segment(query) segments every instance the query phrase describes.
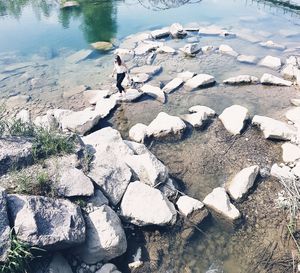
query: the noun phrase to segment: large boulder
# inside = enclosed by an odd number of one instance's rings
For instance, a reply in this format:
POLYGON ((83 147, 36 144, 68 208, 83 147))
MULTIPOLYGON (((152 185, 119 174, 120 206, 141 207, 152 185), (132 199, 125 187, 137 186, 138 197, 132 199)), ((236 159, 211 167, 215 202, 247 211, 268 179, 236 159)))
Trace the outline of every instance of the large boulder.
POLYGON ((187 88, 192 90, 198 88, 207 86, 215 83, 215 79, 213 76, 206 74, 199 74, 190 79, 185 83, 185 85, 187 88))
POLYGON ((16 137, 13 137, 9 138, 4 138, 0 139, 0 175, 4 174, 6 172, 12 168, 12 166, 20 167, 25 166, 32 163, 33 162, 32 151, 32 143, 23 138, 16 137))
POLYGON ((187 217, 195 211, 200 210, 201 210, 204 208, 204 204, 200 201, 196 199, 192 198, 188 196, 181 196, 176 203, 177 206, 180 213, 187 217))
POLYGON ((10 228, 7 211, 7 204, 6 197, 7 197, 6 193, 4 189, 0 187, 0 262, 5 262, 8 256, 11 244, 10 239, 10 228))
POLYGON ((141 123, 136 123, 129 131, 129 138, 134 141, 137 142, 143 143, 145 138, 147 134, 147 126, 141 123))
POLYGON ((169 201, 166 198, 159 190, 151 187, 141 182, 137 181, 136 182, 130 183, 122 200, 121 205, 121 214, 125 220, 139 226, 154 225, 159 225, 161 226, 174 224, 176 220, 176 211, 173 204, 169 201))
POLYGON ((178 23, 175 23, 170 26, 170 32, 172 37, 175 38, 184 38, 187 34, 187 33, 184 29, 182 25, 178 23))
POLYGON ((178 117, 169 115, 163 112, 160 112, 156 118, 148 125, 147 130, 147 134, 148 136, 159 137, 164 137, 170 134, 179 135, 181 135, 186 128, 186 126, 184 122, 178 117))
POLYGON ((139 155, 131 155, 126 157, 125 159, 126 163, 133 171, 137 176, 140 181, 151 186, 154 186, 159 183, 164 182, 165 182, 168 177, 168 170, 164 164, 156 158, 153 154, 149 152, 150 153, 146 153, 139 155))
POLYGON ((167 84, 166 84, 162 90, 164 92, 169 94, 170 93, 174 91, 180 87, 183 83, 183 80, 180 78, 175 78, 172 80, 167 84))
POLYGON ((14 194, 9 194, 7 199, 9 215, 16 232, 17 238, 27 243, 32 246, 36 246, 47 249, 54 250, 72 247, 73 246, 84 242, 85 238, 85 224, 80 207, 67 200, 38 196, 26 196, 14 194))
POLYGON ((92 182, 81 170, 74 168, 68 168, 63 170, 60 178, 55 185, 58 193, 61 196, 69 197, 80 196, 89 196, 93 195, 94 191, 94 187, 92 182))
POLYGON ((248 109, 242 106, 238 105, 233 105, 225 109, 219 117, 222 122, 224 126, 228 131, 234 135, 240 134, 245 125, 245 121, 249 118, 248 109))
POLYGON ((204 204, 212 210, 224 217, 229 219, 233 221, 236 220, 241 217, 241 215, 237 208, 231 203, 229 198, 224 188, 219 187, 214 189, 211 193, 207 195, 203 201, 204 204))
POLYGON ((223 81, 224 84, 234 85, 245 84, 250 84, 254 83, 254 84, 259 82, 259 79, 256 77, 248 75, 240 75, 238 76, 229 78, 223 81))
POLYGON ((292 85, 292 82, 275 76, 267 73, 264 73, 260 80, 261 84, 270 85, 287 86, 289 86, 288 87, 292 85))
POLYGON ((259 63, 260 67, 261 66, 267 67, 272 69, 277 70, 281 67, 282 64, 280 58, 271 56, 267 55, 269 56, 264 57, 259 63))
POLYGON ((165 92, 158 87, 153 86, 149 84, 146 84, 141 87, 141 91, 146 94, 161 102, 161 103, 165 103, 166 99, 165 92))
POLYGON ((86 239, 84 243, 75 250, 75 252, 85 263, 92 264, 103 261, 108 261, 121 255, 125 253, 127 249, 127 242, 125 234, 120 220, 116 213, 107 205, 104 205, 99 208, 85 216, 86 226, 86 239))
POLYGON ((259 172, 259 166, 255 165, 250 167, 245 168, 235 175, 233 179, 227 183, 226 187, 228 192, 231 197, 235 200, 241 199, 248 191, 253 185, 257 176, 259 172))
POLYGON ((277 120, 267 117, 263 116, 255 115, 252 120, 252 124, 258 126, 263 132, 265 138, 269 139, 290 140, 294 139, 297 135, 297 131, 291 126, 287 125, 287 124, 277 120))
POLYGON ((282 158, 284 162, 289 163, 294 162, 300 159, 300 147, 296 145, 289 143, 284 143, 282 146, 282 158))

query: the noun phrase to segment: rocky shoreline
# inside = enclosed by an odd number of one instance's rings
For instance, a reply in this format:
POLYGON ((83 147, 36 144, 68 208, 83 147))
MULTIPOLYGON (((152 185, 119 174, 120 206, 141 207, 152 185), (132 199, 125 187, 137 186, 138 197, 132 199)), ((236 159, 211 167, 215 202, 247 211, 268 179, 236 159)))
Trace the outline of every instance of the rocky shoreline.
MULTIPOLYGON (((189 32, 212 36, 234 38, 241 35, 216 26, 206 27, 189 26, 185 28, 177 23, 170 27, 128 37, 120 45, 116 52, 132 66, 131 73, 135 86, 128 90, 125 98, 119 98, 112 88, 93 90, 82 86, 64 93, 64 100, 73 97, 83 98, 89 106, 83 109, 49 109, 41 116, 24 109, 16 114, 13 119, 47 131, 57 130, 66 135, 77 135, 76 153, 50 157, 41 162, 34 163, 32 139, 5 135, 0 139, 1 187, 1 213, 4 220, 0 226, 1 240, 0 255, 2 263, 6 260, 11 243, 10 231, 13 227, 17 239, 46 250, 54 255, 44 272, 101 272, 168 272, 162 260, 159 230, 176 231, 183 246, 211 219, 215 219, 222 226, 238 227, 242 222, 246 227, 248 209, 243 206, 243 201, 249 203, 255 187, 261 187, 257 180, 269 177, 276 178, 285 191, 291 187, 296 191, 300 175, 300 101, 297 97, 290 100, 294 107, 286 112, 284 121, 252 113, 245 106, 234 104, 225 108, 220 114, 205 105, 193 105, 177 116, 161 111, 149 124, 137 123, 128 130, 128 139, 123 138, 118 130, 101 125, 110 118, 114 109, 121 104, 134 102, 138 104, 145 99, 153 98, 152 103, 168 104, 168 97, 172 97, 172 92, 197 92, 194 90, 210 88, 217 83, 215 77, 209 74, 186 71, 176 71, 176 77, 162 85, 157 85, 157 79, 165 70, 165 61, 173 55, 194 65, 199 58, 205 58, 207 54, 218 54, 252 64, 258 62, 253 56, 241 55, 228 45, 204 46, 188 37, 189 32), (236 173, 222 185, 215 187, 201 200, 185 194, 178 183, 178 177, 152 152, 151 143, 162 141, 185 142, 189 132, 204 133, 211 130, 213 135, 218 133, 214 126, 226 132, 228 140, 241 138, 246 131, 256 130, 260 143, 276 141, 282 141, 282 163, 260 166, 260 157, 240 167, 236 173), (31 177, 41 169, 46 172, 54 190, 50 196, 43 196, 18 193, 19 187, 12 171, 12 164, 19 173, 26 172, 31 177), (145 244, 137 248, 134 258, 130 260, 127 253, 132 252, 132 232, 148 234, 145 244), (174 41, 185 41, 178 51, 168 45, 174 41), (171 37, 166 46, 162 40, 166 37, 171 37), (123 268, 117 269, 110 261, 123 268), (67 261, 60 253, 66 254, 67 261), (148 231, 149 226, 155 232, 148 231)), ((255 85, 258 89, 263 85, 283 86, 294 90, 296 95, 300 77, 300 57, 290 54, 283 66, 281 58, 266 56, 259 61, 259 66, 274 70, 274 75, 265 72, 260 79, 250 75, 240 75, 223 80, 223 85, 255 85), (278 76, 278 69, 285 79, 278 76)), ((87 58, 91 52, 83 51, 69 57, 69 61, 77 63, 87 58)), ((174 272, 200 272, 194 266, 178 264, 174 272)), ((28 101, 23 95, 8 98, 7 104, 28 101)), ((286 50, 281 46, 271 41, 260 46, 286 50)), ((292 206, 285 192, 280 200, 287 206, 292 206)), ((269 162, 275 163, 273 158, 268 158, 269 162)), ((167 237, 161 236, 162 243, 167 237)), ((9 110, 5 115, 12 115, 9 110)))

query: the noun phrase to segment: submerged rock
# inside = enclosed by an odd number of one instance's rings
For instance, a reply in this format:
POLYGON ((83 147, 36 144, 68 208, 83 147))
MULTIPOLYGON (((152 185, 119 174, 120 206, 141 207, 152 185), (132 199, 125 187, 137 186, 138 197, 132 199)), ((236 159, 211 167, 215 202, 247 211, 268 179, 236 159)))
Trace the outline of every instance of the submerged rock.
POLYGON ((231 220, 236 220, 241 217, 241 215, 237 208, 231 203, 229 198, 224 188, 219 187, 214 189, 211 193, 207 195, 203 201, 204 204, 212 210, 226 218, 230 219, 231 220))
POLYGON ((159 225, 161 226, 174 224, 176 220, 176 211, 173 204, 169 201, 164 196, 160 191, 145 184, 138 181, 130 183, 122 200, 121 205, 121 215, 124 217, 126 221, 130 222, 139 226, 154 225, 159 225))
POLYGON ((74 250, 85 263, 93 264, 102 261, 108 261, 121 255, 125 253, 127 249, 127 242, 125 234, 120 220, 116 213, 107 205, 103 205, 103 206, 88 214, 85 218, 87 228, 86 231, 86 239, 83 245, 74 250))
POLYGON ((240 75, 238 76, 229 78, 223 81, 223 83, 231 85, 247 84, 251 84, 253 83, 255 84, 259 82, 259 79, 256 77, 248 75, 240 75))
POLYGON ((225 109, 219 117, 222 122, 224 126, 228 131, 234 135, 240 134, 245 125, 245 121, 249 118, 248 109, 242 106, 238 105, 234 105, 225 109))
POLYGON ((153 86, 149 84, 145 84, 145 85, 141 87, 141 91, 146 94, 162 103, 165 103, 166 99, 164 91, 162 90, 158 87, 153 86))
POLYGON ((15 194, 10 194, 7 199, 9 211, 9 214, 16 232, 17 238, 27 243, 32 246, 37 246, 42 248, 54 250, 72 247, 73 246, 84 242, 85 238, 85 223, 79 206, 76 205, 67 200, 59 199, 53 199, 48 197, 36 196, 27 196, 15 194))
POLYGON ((288 87, 292 85, 292 82, 290 81, 285 80, 270 74, 266 73, 261 77, 260 81, 262 84, 269 85, 287 86, 289 86, 288 87))
POLYGON ((10 246, 11 248, 10 233, 10 227, 8 218, 7 207, 7 195, 4 189, 0 187, 0 262, 5 262, 9 254, 10 246))
POLYGON ((160 112, 154 120, 148 125, 147 130, 147 134, 148 136, 159 137, 164 137, 170 134, 177 135, 181 135, 186 128, 186 126, 184 122, 178 117, 169 115, 163 112, 160 112))
POLYGON ((300 159, 300 147, 296 145, 289 143, 285 143, 281 146, 282 148, 282 158, 284 162, 289 163, 294 162, 300 159))
POLYGON ((166 84, 162 90, 163 91, 168 94, 174 91, 180 87, 183 83, 183 80, 180 78, 175 78, 172 80, 167 84, 166 84))
POLYGON ((269 48, 273 49, 282 50, 286 49, 286 46, 279 44, 272 42, 274 41, 269 40, 269 41, 258 43, 263 47, 269 48))
POLYGON ((186 87, 192 90, 198 88, 207 86, 215 83, 215 79, 213 76, 206 74, 199 74, 188 80, 187 81, 185 84, 186 87))
POLYGON ((143 143, 145 138, 147 134, 147 126, 141 123, 136 123, 129 131, 129 138, 134 141, 137 142, 143 143))
POLYGON ((196 199, 192 198, 188 196, 181 196, 176 203, 177 206, 179 211, 185 216, 187 217, 192 213, 195 211, 200 210, 204 208, 204 204, 200 201, 196 199))
POLYGON ((250 167, 242 169, 238 174, 237 173, 231 181, 227 183, 226 187, 229 194, 234 200, 238 200, 242 198, 248 191, 253 185, 257 176, 259 172, 259 166, 255 165, 250 167))
POLYGON ((257 64, 258 60, 259 59, 255 56, 249 55, 240 55, 236 58, 238 59, 236 60, 242 63, 253 64, 257 64))
POLYGON ((90 56, 93 52, 93 50, 86 49, 82 49, 84 50, 81 50, 71 55, 66 58, 66 62, 77 64, 78 63, 85 60, 90 57, 90 56))
POLYGON ((8 98, 5 102, 5 106, 9 109, 9 108, 13 108, 19 106, 24 106, 31 98, 30 96, 26 95, 16 95, 8 98))
POLYGON ((269 55, 265 57, 259 62, 260 67, 261 66, 262 66, 277 70, 282 66, 280 58, 276 57, 274 57, 269 55))
POLYGON ((107 51, 113 49, 113 47, 114 47, 112 43, 104 41, 97 41, 99 42, 91 43, 91 45, 92 47, 97 50, 103 51, 107 51))

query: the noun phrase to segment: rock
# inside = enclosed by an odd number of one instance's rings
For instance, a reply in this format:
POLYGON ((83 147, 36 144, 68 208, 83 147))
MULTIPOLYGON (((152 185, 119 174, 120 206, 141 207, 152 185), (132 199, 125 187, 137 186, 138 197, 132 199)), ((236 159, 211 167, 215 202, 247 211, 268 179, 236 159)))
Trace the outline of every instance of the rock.
POLYGON ((85 60, 90 57, 93 52, 92 50, 88 49, 83 49, 71 55, 66 58, 66 62, 76 64, 80 62, 85 60))
POLYGON ((112 49, 114 48, 112 47, 114 47, 112 43, 104 41, 97 41, 99 42, 91 43, 91 45, 92 47, 97 50, 102 51, 108 51, 112 49))
POLYGON ((186 82, 185 85, 188 88, 192 90, 198 88, 207 86, 215 83, 215 79, 213 76, 206 74, 198 74, 186 82))
POLYGON ((159 190, 162 192, 165 197, 170 198, 171 198, 177 195, 178 191, 176 186, 173 180, 169 178, 170 179, 167 179, 165 183, 164 183, 159 186, 159 190))
POLYGON ((235 57, 237 57, 239 54, 235 51, 228 45, 223 44, 219 46, 219 52, 225 54, 235 57))
POLYGON ((90 196, 94 194, 94 187, 92 182, 81 170, 74 168, 70 168, 63 170, 62 174, 60 178, 57 182, 56 187, 59 195, 62 196, 68 197, 81 196, 90 196))
POLYGON ((221 215, 231 220, 235 220, 239 218, 240 218, 241 215, 237 208, 231 203, 229 198, 224 188, 219 187, 214 189, 211 193, 207 195, 203 201, 204 204, 211 209, 221 215))
POLYGON ((291 169, 287 166, 285 166, 281 167, 276 164, 274 164, 271 169, 271 170, 270 174, 280 180, 282 180, 286 182, 293 182, 295 180, 295 176, 294 175, 291 171, 291 169))
POLYGON ((70 131, 76 133, 80 135, 83 135, 95 126, 99 121, 101 117, 101 113, 97 114, 97 112, 88 108, 86 109, 81 111, 75 112, 63 117, 61 122, 62 130, 66 131, 70 131))
POLYGON ((299 73, 299 69, 293 65, 291 64, 287 64, 286 67, 285 65, 281 71, 281 74, 284 78, 288 79, 293 80, 297 78, 297 73, 299 73))
POLYGON ((260 80, 261 84, 270 85, 287 86, 289 86, 288 87, 292 85, 292 82, 288 81, 283 79, 267 73, 264 73, 260 80))
POLYGON ((176 203, 177 206, 179 211, 185 216, 187 217, 192 213, 195 211, 200 210, 204 208, 204 204, 198 200, 195 199, 187 196, 181 196, 176 203))
POLYGON ((203 36, 218 36, 222 34, 223 32, 224 34, 224 29, 221 28, 217 26, 211 25, 212 26, 204 27, 200 27, 199 30, 199 34, 203 36))
POLYGON ((179 49, 184 53, 189 56, 193 56, 198 53, 202 51, 202 49, 200 43, 189 43, 191 44, 187 44, 183 47, 179 49))
POLYGON ((103 192, 110 200, 114 205, 118 204, 122 197, 130 181, 132 175, 129 167, 126 165, 124 160, 126 156, 133 154, 133 152, 123 141, 119 132, 110 127, 106 127, 87 136, 82 138, 83 141, 88 148, 92 148, 94 151, 94 160, 93 158, 91 169, 88 175, 94 182, 100 186, 103 192))
POLYGON ((126 38, 120 45, 121 48, 129 49, 133 49, 135 48, 137 43, 150 39, 152 39, 152 37, 150 33, 136 33, 138 34, 131 35, 126 38))
POLYGON ((102 98, 98 100, 95 108, 95 112, 98 117, 98 115, 102 118, 104 118, 108 116, 111 111, 115 108, 117 104, 117 99, 114 97, 112 96, 108 98, 102 98))
POLYGON ((269 139, 290 140, 295 138, 297 134, 296 130, 291 126, 288 126, 287 124, 277 120, 267 117, 255 115, 252 120, 252 124, 258 126, 263 132, 265 138, 269 139))
POLYGON ((60 273, 71 273, 73 272, 67 260, 59 253, 55 253, 46 271, 42 271, 45 273, 53 273, 51 272, 60 273))
POLYGON ((197 128, 202 126, 204 121, 207 119, 207 116, 205 112, 195 112, 197 113, 187 114, 182 116, 182 119, 187 122, 191 124, 192 126, 197 128))
POLYGON ((67 1, 65 2, 64 2, 61 8, 67 8, 78 7, 81 5, 76 1, 67 1))
POLYGON ((176 50, 171 47, 167 46, 163 46, 159 47, 156 51, 158 53, 167 53, 172 54, 176 53, 176 50))
POLYGON ((132 150, 134 154, 140 155, 146 153, 150 153, 150 152, 144 144, 136 143, 138 142, 124 140, 124 144, 125 142, 127 146, 132 150))
POLYGON ((1 187, 0 188, 0 262, 5 262, 9 254, 10 246, 11 248, 10 233, 10 228, 8 216, 7 211, 7 195, 5 191, 6 190, 1 187))
POLYGON ((290 101, 292 105, 296 106, 300 106, 300 99, 291 99, 290 101))
POLYGON ((145 55, 145 54, 150 52, 153 51, 159 47, 159 45, 157 44, 141 42, 134 50, 135 55, 141 56, 139 55, 145 55))
POLYGON ((145 73, 139 73, 141 74, 136 74, 132 76, 132 79, 134 83, 144 83, 146 82, 151 78, 150 75, 149 75, 145 73))
POLYGON ((107 205, 103 205, 98 209, 90 213, 85 217, 86 225, 86 239, 84 243, 75 250, 75 251, 84 262, 89 264, 93 264, 102 261, 107 261, 117 257, 125 253, 127 249, 127 242, 125 234, 120 220, 116 213, 107 205))
POLYGON ((163 112, 160 112, 157 116, 149 125, 147 129, 147 134, 148 136, 159 137, 164 137, 170 134, 179 135, 181 135, 186 128, 186 126, 184 122, 178 117, 169 115, 163 112))
POLYGON ((129 61, 133 59, 135 55, 135 54, 134 50, 119 48, 117 48, 114 53, 115 55, 119 55, 121 59, 125 61, 129 61))
POLYGON ((88 90, 84 92, 83 91, 83 95, 86 100, 92 105, 94 105, 100 100, 109 96, 109 90, 88 90))
POLYGON ((54 250, 72 247, 73 246, 84 242, 85 238, 85 224, 80 207, 67 200, 59 199, 53 199, 48 197, 38 196, 27 196, 15 194, 10 194, 7 198, 8 208, 9 214, 16 232, 17 238, 27 243, 32 246, 36 246, 50 250, 54 250))
POLYGON ((161 226, 174 224, 176 220, 176 211, 173 204, 169 201, 164 196, 160 191, 145 184, 138 181, 130 183, 122 200, 121 205, 121 214, 125 220, 136 225, 140 226, 153 225, 157 225, 161 226))
POLYGON ((105 204, 105 205, 109 205, 109 201, 108 200, 104 195, 101 190, 97 189, 96 189, 94 193, 94 195, 89 198, 88 199, 86 203, 87 203, 87 207, 98 208, 99 208, 105 204))
POLYGON ((215 51, 217 48, 213 46, 207 45, 209 46, 204 46, 201 48, 202 52, 203 53, 207 53, 215 51))
POLYGON ((184 30, 183 26, 178 23, 175 23, 170 26, 170 32, 172 37, 175 38, 184 38, 187 34, 188 33, 184 30))
POLYGON ((5 101, 5 105, 8 109, 13 108, 18 106, 22 106, 26 104, 31 98, 30 96, 26 95, 18 95, 10 97, 5 101))
POLYGON ((296 124, 300 125, 300 107, 295 107, 295 108, 288 110, 285 115, 287 119, 291 121, 295 124, 296 124))
POLYGON ((172 80, 167 84, 166 84, 162 90, 164 92, 169 94, 170 93, 174 91, 180 87, 183 83, 183 80, 180 78, 175 78, 172 80))
POLYGON ((142 261, 135 261, 128 264, 129 269, 133 270, 136 269, 137 269, 143 266, 144 262, 142 261))
POLYGON ((195 73, 188 71, 184 71, 186 72, 182 72, 177 74, 177 78, 179 78, 183 80, 185 82, 191 79, 195 76, 195 73))
POLYGON ((18 112, 15 118, 16 120, 20 120, 23 123, 29 123, 31 122, 31 118, 30 113, 28 110, 23 109, 19 112, 18 112))
POLYGON ((259 172, 259 166, 255 165, 250 167, 242 169, 238 174, 236 174, 232 180, 227 183, 226 187, 229 194, 234 200, 238 200, 242 198, 248 191, 253 185, 257 176, 259 172))
POLYGON ((253 83, 255 84, 259 82, 259 79, 256 77, 248 75, 240 75, 238 76, 229 78, 223 81, 223 83, 231 85, 247 84, 251 84, 253 83))
POLYGON ((197 106, 193 106, 189 108, 189 112, 192 113, 205 113, 207 117, 214 117, 216 114, 216 112, 212 109, 208 107, 199 105, 195 105, 197 106))
POLYGON ((122 102, 132 102, 136 100, 142 96, 143 94, 144 93, 140 92, 136 89, 135 89, 129 88, 131 89, 127 89, 124 96, 123 97, 119 97, 118 96, 117 101, 122 102))
POLYGON ((282 148, 282 158, 284 162, 289 163, 294 162, 300 159, 300 147, 299 147, 296 145, 289 143, 285 143, 281 146, 282 148))
POLYGON ((63 98, 69 98, 75 95, 82 93, 88 89, 88 86, 84 85, 80 85, 80 86, 73 87, 73 88, 69 90, 64 92, 63 94, 63 98))
POLYGON ((132 127, 131 128, 129 131, 129 138, 134 141, 137 142, 143 143, 145 138, 147 134, 147 126, 141 123, 138 123, 132 127))
POLYGON ((154 61, 156 57, 156 53, 155 52, 151 52, 148 56, 146 60, 146 64, 149 65, 151 65, 154 61))
POLYGON ((281 65, 282 65, 281 62, 280 58, 275 57, 271 56, 267 55, 269 56, 264 57, 259 63, 260 66, 262 66, 270 68, 276 70, 280 69, 281 65))
POLYGON ((255 56, 249 55, 240 55, 236 58, 238 59, 236 60, 242 63, 253 64, 257 64, 258 60, 259 59, 255 56))
POLYGON ((170 35, 170 29, 167 27, 164 28, 152 31, 151 34, 151 36, 155 39, 159 39, 167 37, 170 35))
POLYGON ((133 74, 144 74, 155 75, 159 73, 162 69, 162 67, 160 66, 149 65, 145 65, 140 67, 135 67, 130 70, 130 73, 133 74))
POLYGON ((137 176, 140 181, 153 187, 159 183, 165 182, 168 177, 168 170, 166 166, 160 161, 151 153, 143 153, 145 154, 137 155, 130 155, 125 158, 126 163, 132 170, 137 176))
POLYGON ((118 271, 116 266, 110 263, 108 263, 104 265, 97 271, 95 272, 97 273, 120 273, 122 272, 118 271))
POLYGON ((286 49, 286 46, 284 45, 279 44, 272 42, 274 41, 269 40, 269 41, 258 43, 263 47, 269 48, 273 49, 282 50, 286 49))
POLYGON ((161 103, 165 103, 166 99, 165 94, 159 87, 157 87, 147 84, 146 84, 141 87, 141 91, 146 94, 161 102, 161 103))
POLYGON ((18 168, 29 165, 33 162, 32 149, 32 143, 23 138, 16 137, 13 137, 9 138, 4 138, 0 139, 0 175, 2 175, 8 171, 14 166, 18 168))
POLYGON ((240 134, 245 125, 245 121, 249 118, 248 109, 242 106, 238 105, 234 105, 225 109, 219 117, 222 122, 224 126, 228 131, 234 135, 240 134))

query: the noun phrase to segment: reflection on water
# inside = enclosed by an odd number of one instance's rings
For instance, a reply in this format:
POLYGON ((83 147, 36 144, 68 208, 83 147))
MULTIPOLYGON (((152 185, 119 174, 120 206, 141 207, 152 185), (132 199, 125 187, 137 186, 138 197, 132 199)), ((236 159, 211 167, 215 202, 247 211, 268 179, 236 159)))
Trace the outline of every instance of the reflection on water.
POLYGON ((144 7, 151 10, 163 10, 168 9, 175 8, 188 4, 192 4, 201 2, 203 0, 145 0, 147 1, 141 0, 137 0, 138 3, 144 7))

